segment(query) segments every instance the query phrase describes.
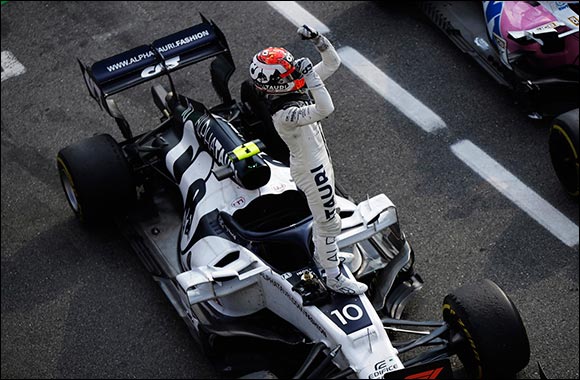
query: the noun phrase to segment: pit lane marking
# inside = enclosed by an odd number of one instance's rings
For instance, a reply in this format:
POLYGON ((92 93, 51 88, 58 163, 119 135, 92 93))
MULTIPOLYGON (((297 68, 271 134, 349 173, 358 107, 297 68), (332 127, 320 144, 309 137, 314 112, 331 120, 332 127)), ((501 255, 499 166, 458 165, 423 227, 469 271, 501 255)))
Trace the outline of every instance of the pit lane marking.
POLYGON ((430 133, 446 127, 446 123, 436 114, 384 73, 371 62, 354 49, 347 46, 337 50, 344 65, 370 87, 395 107, 408 118, 425 131, 430 133))
MULTIPOLYGON (((451 146, 453 153, 468 166, 493 186, 502 194, 524 211, 551 233, 568 246, 573 247, 579 243, 577 226, 483 151, 468 140, 463 140, 451 146)), ((344 47, 337 50, 345 66, 389 102, 425 131, 432 132, 446 127, 446 123, 436 114, 415 98, 354 49, 350 47, 344 47)), ((277 11, 296 26, 301 26, 308 23, 323 34, 322 30, 331 31, 328 27, 295 2, 291 1, 270 1, 269 4, 277 11)))
POLYGON ((330 29, 324 24, 294 1, 268 1, 268 4, 296 26, 300 27, 305 24, 310 26, 317 30, 320 33, 324 34, 330 32, 330 29))
POLYGON ((569 247, 573 247, 579 243, 579 227, 547 202, 478 147, 469 140, 462 140, 452 145, 451 149, 457 157, 478 174, 545 228, 569 247))
POLYGON ((1 82, 2 82, 10 78, 18 76, 26 72, 26 68, 18 61, 10 51, 1 51, 1 66, 2 70, 1 75, 1 82))

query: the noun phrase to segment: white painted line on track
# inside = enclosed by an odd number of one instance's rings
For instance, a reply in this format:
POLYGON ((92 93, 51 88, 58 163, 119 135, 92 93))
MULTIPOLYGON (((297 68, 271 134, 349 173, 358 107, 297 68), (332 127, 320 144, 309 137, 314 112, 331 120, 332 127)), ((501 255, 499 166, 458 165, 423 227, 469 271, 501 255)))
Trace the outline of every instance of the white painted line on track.
POLYGON ((523 183, 469 140, 463 140, 451 146, 453 153, 473 170, 519 207, 560 240, 570 247, 578 245, 579 241, 579 227, 523 183))
POLYGON ((10 51, 1 51, 1 69, 2 67, 1 80, 2 82, 9 78, 17 76, 22 74, 26 72, 26 68, 18 61, 10 51))
POLYGON ((328 33, 331 30, 324 24, 294 1, 268 1, 268 4, 296 26, 299 27, 305 24, 312 27, 322 34, 328 33))
POLYGON ((436 114, 385 74, 371 62, 354 49, 350 47, 344 47, 337 50, 344 65, 348 68, 364 82, 411 120, 420 127, 427 132, 432 132, 446 127, 446 123, 436 114))

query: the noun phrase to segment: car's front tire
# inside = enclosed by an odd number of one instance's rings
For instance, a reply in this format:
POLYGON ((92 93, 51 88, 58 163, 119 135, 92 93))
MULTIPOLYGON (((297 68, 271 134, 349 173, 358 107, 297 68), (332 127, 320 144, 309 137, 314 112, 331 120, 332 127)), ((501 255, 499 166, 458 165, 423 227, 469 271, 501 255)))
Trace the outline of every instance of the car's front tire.
POLYGON ((528 336, 520 315, 514 304, 500 287, 490 280, 484 280, 478 283, 466 285, 450 293, 444 298, 443 309, 443 319, 449 324, 451 331, 451 339, 455 346, 455 350, 470 377, 478 379, 487 378, 512 378, 529 363, 530 351, 528 336))
POLYGON ((68 202, 74 213, 83 224, 90 225, 98 224, 125 213, 135 200, 135 188, 132 171, 121 148, 113 137, 107 134, 101 134, 86 139, 62 149, 57 154, 57 165, 61 183, 68 202))

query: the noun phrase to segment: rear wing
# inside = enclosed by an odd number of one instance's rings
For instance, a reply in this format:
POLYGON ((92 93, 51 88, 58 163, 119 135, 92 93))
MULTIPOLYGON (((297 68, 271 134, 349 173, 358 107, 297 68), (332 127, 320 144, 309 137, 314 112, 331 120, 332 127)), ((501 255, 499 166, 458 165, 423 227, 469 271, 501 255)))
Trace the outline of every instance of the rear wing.
POLYGON ((227 84, 235 68, 225 36, 213 22, 207 20, 201 13, 202 23, 154 41, 151 45, 143 45, 97 62, 89 67, 78 60, 86 85, 90 94, 117 122, 125 138, 132 137, 130 129, 126 121, 112 99, 106 99, 110 96, 174 71, 213 57, 218 57, 211 63, 211 77, 215 90, 226 104, 232 101, 227 84))

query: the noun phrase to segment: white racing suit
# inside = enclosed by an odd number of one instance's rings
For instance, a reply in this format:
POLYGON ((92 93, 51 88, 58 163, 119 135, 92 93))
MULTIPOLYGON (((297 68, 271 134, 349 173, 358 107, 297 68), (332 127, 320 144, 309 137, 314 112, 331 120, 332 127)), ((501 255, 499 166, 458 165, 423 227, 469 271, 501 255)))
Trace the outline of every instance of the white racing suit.
POLYGON ((322 61, 315 66, 312 72, 304 76, 314 102, 302 100, 284 102, 284 97, 279 99, 282 103, 272 116, 274 126, 281 138, 288 146, 290 153, 290 164, 291 174, 298 188, 305 193, 313 218, 313 239, 317 264, 329 274, 329 269, 338 268, 339 262, 336 237, 341 231, 341 220, 336 210, 335 193, 335 181, 331 159, 327 148, 320 121, 330 115, 335 109, 330 95, 322 82, 331 75, 339 68, 341 61, 335 49, 324 36, 320 36, 322 42, 316 45, 322 56, 322 61))

